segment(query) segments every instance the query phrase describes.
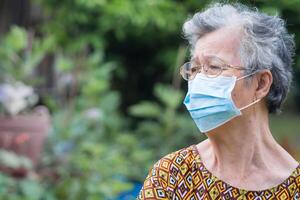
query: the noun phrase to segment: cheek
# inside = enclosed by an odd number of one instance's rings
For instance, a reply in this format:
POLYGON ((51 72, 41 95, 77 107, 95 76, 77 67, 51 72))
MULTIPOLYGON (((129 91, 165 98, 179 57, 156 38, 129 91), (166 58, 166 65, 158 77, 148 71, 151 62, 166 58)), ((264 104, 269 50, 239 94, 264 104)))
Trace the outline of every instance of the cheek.
POLYGON ((235 106, 239 108, 240 106, 241 101, 242 101, 240 97, 239 96, 239 92, 235 89, 234 89, 231 94, 233 102, 234 102, 235 106))
POLYGON ((235 85, 235 86, 231 94, 232 96, 232 98, 236 106, 236 107, 240 108, 248 104, 249 103, 251 103, 254 98, 253 96, 254 92, 253 93, 253 88, 245 86, 244 83, 241 82, 241 83, 235 85))

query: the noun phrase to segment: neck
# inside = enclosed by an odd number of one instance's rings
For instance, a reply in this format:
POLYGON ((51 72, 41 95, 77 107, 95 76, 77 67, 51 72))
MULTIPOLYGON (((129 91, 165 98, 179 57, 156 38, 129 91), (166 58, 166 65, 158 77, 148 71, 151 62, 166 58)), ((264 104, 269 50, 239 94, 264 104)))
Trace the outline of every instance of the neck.
POLYGON ((222 126, 207 133, 209 140, 211 149, 210 149, 212 160, 211 167, 215 172, 234 171, 236 176, 243 177, 253 169, 270 170, 270 159, 283 154, 282 150, 272 135, 269 126, 269 121, 267 112, 254 114, 245 112, 242 116, 237 117, 222 126))

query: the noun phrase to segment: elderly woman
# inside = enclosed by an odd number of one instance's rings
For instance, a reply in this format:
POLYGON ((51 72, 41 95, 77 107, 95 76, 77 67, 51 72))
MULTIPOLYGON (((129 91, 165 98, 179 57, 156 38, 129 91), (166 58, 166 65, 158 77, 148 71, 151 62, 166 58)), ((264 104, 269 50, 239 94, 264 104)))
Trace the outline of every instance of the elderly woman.
POLYGON ((184 100, 184 103, 192 118, 201 132, 206 135, 208 139, 164 156, 150 170, 137 199, 259 199, 300 199, 300 163, 279 145, 272 135, 269 126, 269 113, 278 113, 282 103, 286 97, 292 78, 292 71, 291 66, 294 53, 294 43, 292 35, 288 34, 283 20, 275 16, 269 16, 239 4, 213 4, 203 12, 197 13, 183 24, 184 35, 190 43, 191 51, 191 61, 181 66, 181 74, 188 82, 188 90, 184 100))

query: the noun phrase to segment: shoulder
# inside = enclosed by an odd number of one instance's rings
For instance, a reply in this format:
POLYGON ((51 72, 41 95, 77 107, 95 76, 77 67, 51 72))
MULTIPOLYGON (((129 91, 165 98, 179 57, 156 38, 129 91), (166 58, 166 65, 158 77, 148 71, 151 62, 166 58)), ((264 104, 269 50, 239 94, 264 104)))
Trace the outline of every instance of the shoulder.
POLYGON ((191 176, 192 172, 196 170, 195 153, 195 145, 191 145, 168 154, 164 156, 155 163, 151 169, 150 169, 139 195, 140 199, 144 199, 157 197, 162 198, 170 198, 173 194, 178 185, 178 180, 186 179, 188 182, 191 181, 191 176))

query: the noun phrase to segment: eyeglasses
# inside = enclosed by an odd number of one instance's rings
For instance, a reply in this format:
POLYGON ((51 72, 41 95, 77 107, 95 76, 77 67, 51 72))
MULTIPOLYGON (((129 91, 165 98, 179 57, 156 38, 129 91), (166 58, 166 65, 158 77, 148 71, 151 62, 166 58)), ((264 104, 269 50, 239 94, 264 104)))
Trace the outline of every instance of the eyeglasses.
POLYGON ((225 70, 229 70, 227 69, 231 68, 239 70, 245 70, 245 68, 240 66, 235 66, 227 64, 221 59, 217 57, 213 56, 206 56, 203 63, 197 63, 194 58, 189 62, 183 64, 180 68, 180 73, 185 80, 190 80, 194 79, 197 74, 198 73, 202 73, 208 77, 213 78, 218 76, 225 70))

